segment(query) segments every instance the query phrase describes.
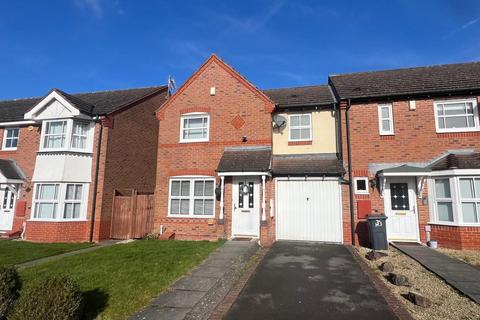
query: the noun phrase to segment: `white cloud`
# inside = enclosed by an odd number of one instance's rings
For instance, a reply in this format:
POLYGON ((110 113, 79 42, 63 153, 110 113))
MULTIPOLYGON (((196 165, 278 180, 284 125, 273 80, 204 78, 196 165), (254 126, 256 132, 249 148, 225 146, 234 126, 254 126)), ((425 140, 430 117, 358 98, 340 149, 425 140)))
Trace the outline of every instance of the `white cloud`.
POLYGON ((94 16, 98 18, 102 18, 103 16, 103 9, 101 4, 101 0, 76 0, 75 3, 78 7, 91 12, 94 16))

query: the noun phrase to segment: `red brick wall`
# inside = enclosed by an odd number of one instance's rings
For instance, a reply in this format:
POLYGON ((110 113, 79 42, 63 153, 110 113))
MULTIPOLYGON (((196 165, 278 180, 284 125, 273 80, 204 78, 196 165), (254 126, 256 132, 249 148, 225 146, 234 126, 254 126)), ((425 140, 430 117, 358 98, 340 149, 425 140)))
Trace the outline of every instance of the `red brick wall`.
POLYGON ((443 247, 457 249, 474 250, 478 250, 480 247, 480 227, 461 227, 455 226, 435 225, 431 225, 431 238, 438 242, 439 247, 443 247))
MULTIPOLYGON (((19 139, 17 150, 9 151, 0 151, 0 159, 15 160, 18 165, 26 176, 26 181, 22 186, 20 193, 20 200, 25 200, 27 203, 26 212, 24 217, 16 216, 15 214, 13 224, 12 231, 20 230, 24 221, 30 216, 33 190, 33 185, 31 181, 33 174, 35 165, 36 153, 39 147, 40 133, 41 135, 40 127, 36 126, 20 126, 19 139)), ((3 141, 3 135, 6 128, 0 128, 0 141, 3 141)))
MULTIPOLYGON (((368 163, 389 163, 426 162, 430 161, 448 150, 471 149, 478 150, 480 146, 480 132, 470 133, 444 134, 436 132, 433 99, 416 100, 416 111, 409 111, 407 100, 393 101, 394 136, 380 136, 378 126, 378 111, 376 102, 361 104, 353 104, 349 112, 350 116, 350 130, 353 176, 368 176, 372 180, 375 176, 374 172, 368 173, 368 163)), ((420 237, 422 242, 426 242, 425 225, 430 221, 428 204, 423 206, 422 199, 416 198, 419 211, 420 237)), ((372 210, 379 214, 384 212, 384 203, 378 192, 378 189, 370 189, 370 195, 355 195, 355 206, 356 200, 366 198, 372 200, 372 210)), ((345 120, 345 110, 342 110, 342 130, 344 161, 345 167, 348 171, 347 154, 347 146, 345 120)), ((361 244, 367 244, 363 219, 359 221, 356 216, 357 241, 361 244)), ((426 186, 422 196, 427 197, 428 191, 426 186)), ((345 216, 348 208, 345 204, 344 197, 344 208, 345 216)), ((355 217, 357 212, 355 207, 355 217)))
POLYGON ((88 239, 88 231, 89 229, 88 222, 83 221, 73 222, 51 222, 33 221, 29 221, 26 228, 27 240, 37 242, 86 242, 88 239))
POLYGON ((220 211, 220 204, 217 200, 215 206, 216 219, 198 219, 168 218, 168 195, 169 177, 176 175, 201 175, 216 176, 216 169, 225 147, 234 146, 272 145, 272 136, 270 124, 273 104, 269 103, 255 90, 234 72, 217 60, 211 58, 187 83, 167 106, 162 108, 158 114, 160 125, 158 144, 157 176, 155 196, 155 230, 159 231, 162 224, 166 230, 176 232, 177 238, 186 239, 210 239, 225 238, 231 236, 231 178, 225 178, 225 208, 224 225, 219 224, 217 219, 220 211), (180 116, 185 113, 198 111, 208 112, 210 116, 210 141, 197 143, 179 143, 180 121, 180 116), (239 127, 232 124, 232 120, 240 116, 245 123, 239 127), (210 87, 216 87, 216 95, 210 96, 210 87), (243 135, 247 137, 248 141, 242 142, 243 135))
POLYGON ((158 127, 159 123, 154 114, 158 107, 165 102, 165 90, 159 94, 121 112, 114 114, 111 118, 114 127, 108 129, 107 145, 104 160, 104 174, 100 175, 103 184, 100 205, 96 214, 100 213, 100 239, 106 239, 110 237, 110 231, 113 193, 114 189, 135 189, 141 193, 145 192, 154 193, 155 186, 158 127))

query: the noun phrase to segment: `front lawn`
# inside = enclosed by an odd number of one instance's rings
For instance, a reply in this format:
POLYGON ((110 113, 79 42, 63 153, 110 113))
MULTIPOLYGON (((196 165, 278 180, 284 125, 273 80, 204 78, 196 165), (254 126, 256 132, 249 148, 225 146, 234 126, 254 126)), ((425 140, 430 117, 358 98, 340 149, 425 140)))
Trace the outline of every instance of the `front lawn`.
POLYGON ((103 319, 124 319, 131 315, 144 306, 176 280, 202 261, 214 250, 224 243, 221 241, 215 242, 142 240, 126 244, 120 244, 86 253, 64 258, 29 268, 20 271, 21 278, 26 283, 45 276, 56 275, 64 275, 73 277, 80 285, 84 293, 87 319, 94 319, 99 316, 103 319))
POLYGON ((80 249, 94 245, 89 243, 34 243, 25 241, 1 240, 0 243, 0 266, 13 265, 42 258, 80 249))

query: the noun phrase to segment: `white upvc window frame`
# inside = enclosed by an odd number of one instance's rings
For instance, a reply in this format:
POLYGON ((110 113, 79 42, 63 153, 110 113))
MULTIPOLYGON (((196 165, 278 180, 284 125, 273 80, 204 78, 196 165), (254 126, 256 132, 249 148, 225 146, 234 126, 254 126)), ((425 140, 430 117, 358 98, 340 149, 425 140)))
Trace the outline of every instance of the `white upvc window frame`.
POLYGON ((76 119, 54 119, 44 120, 42 123, 41 135, 39 151, 42 152, 48 152, 69 151, 81 153, 91 153, 93 148, 94 122, 84 120, 76 119), (47 125, 56 122, 66 122, 65 133, 65 139, 64 143, 62 147, 58 147, 52 148, 45 147, 45 144, 47 137, 53 134, 46 134, 47 125), (73 130, 74 124, 79 122, 88 124, 88 127, 86 137, 86 146, 84 149, 80 148, 76 148, 72 147, 73 135, 73 130))
POLYGON ((2 146, 2 150, 8 151, 17 150, 19 141, 20 132, 20 128, 18 127, 5 127, 3 133, 3 139, 2 146), (15 147, 7 147, 7 141, 8 139, 17 141, 17 143, 15 147), (8 131, 11 130, 17 130, 17 136, 8 137, 8 131))
POLYGON ((196 112, 194 113, 189 113, 181 115, 180 120, 180 140, 179 138, 180 143, 187 143, 204 142, 208 142, 209 140, 210 126, 210 116, 208 113, 200 112, 196 112), (184 131, 187 130, 193 130, 189 128, 185 128, 185 121, 183 120, 193 119, 197 119, 199 118, 206 119, 207 123, 206 127, 204 126, 203 125, 202 129, 206 129, 206 137, 191 139, 193 138, 184 138, 184 131))
POLYGON ((32 208, 31 221, 58 222, 87 221, 87 211, 89 187, 89 183, 79 182, 37 182, 34 184, 32 208), (37 204, 41 203, 53 203, 57 205, 53 218, 37 218, 37 204), (57 195, 56 199, 37 199, 37 192, 42 185, 57 185, 57 195), (82 190, 81 199, 79 200, 66 199, 66 195, 67 185, 82 185, 82 190), (64 218, 65 212, 65 205, 71 203, 80 203, 80 213, 78 218, 64 218))
POLYGON ((312 141, 313 137, 312 122, 312 114, 310 113, 299 113, 295 114, 292 114, 288 115, 289 119, 288 120, 288 142, 293 142, 312 141), (293 129, 309 129, 309 138, 305 139, 300 138, 296 139, 292 138, 292 134, 291 134, 293 129), (309 125, 301 125, 293 126, 292 123, 292 118, 297 117, 302 117, 304 116, 308 116, 309 121, 309 125))
MULTIPOLYGON (((480 131, 480 125, 478 111, 477 102, 477 98, 470 98, 466 99, 439 100, 434 101, 434 113, 436 129, 436 133, 446 133, 467 132, 473 132, 480 131), (440 105, 444 106, 449 104, 453 104, 456 103, 472 103, 473 112, 474 126, 472 127, 456 128, 440 128, 439 123, 438 109, 440 105)), ((453 115, 450 116, 446 115, 442 115, 441 118, 458 117, 453 115)))
MULTIPOLYGON (((177 176, 173 177, 170 177, 169 181, 168 196, 168 217, 175 218, 187 218, 206 219, 210 219, 215 218, 216 213, 215 207, 216 207, 215 184, 215 177, 207 176, 177 176), (211 215, 194 215, 194 204, 195 200, 213 200, 213 211, 211 215), (213 184, 213 196, 195 196, 194 193, 195 181, 211 181, 213 184), (172 214, 171 211, 172 200, 177 199, 189 199, 189 214, 172 214), (174 181, 189 181, 189 196, 172 196, 172 185, 174 181)), ((180 192, 181 195, 181 189, 180 192)))
POLYGON ((354 188, 355 194, 364 195, 368 195, 369 193, 369 181, 368 177, 355 177, 354 180, 354 188), (357 181, 365 181, 366 190, 358 190, 357 185, 357 181))
POLYGON ((381 103, 383 104, 378 104, 378 120, 379 134, 382 135, 393 135, 395 134, 394 127, 393 104, 391 103, 381 103), (383 121, 389 121, 390 125, 390 130, 384 130, 383 127, 383 121), (382 114, 382 109, 384 108, 388 108, 388 113, 389 111, 388 117, 384 118, 382 114))
MULTIPOLYGON (((462 207, 462 200, 467 200, 465 202, 474 202, 467 199, 462 199, 460 187, 460 179, 480 179, 480 169, 479 172, 473 175, 435 175, 428 179, 430 214, 430 221, 429 223, 441 225, 456 226, 473 226, 480 227, 480 220, 476 223, 466 222, 464 221, 462 207), (453 222, 445 221, 440 221, 438 217, 437 202, 450 202, 451 200, 452 206, 453 222), (445 198, 437 199, 436 197, 435 182, 436 179, 448 179, 450 188, 451 198, 445 198)), ((477 217, 480 219, 480 214, 477 210, 477 217)))

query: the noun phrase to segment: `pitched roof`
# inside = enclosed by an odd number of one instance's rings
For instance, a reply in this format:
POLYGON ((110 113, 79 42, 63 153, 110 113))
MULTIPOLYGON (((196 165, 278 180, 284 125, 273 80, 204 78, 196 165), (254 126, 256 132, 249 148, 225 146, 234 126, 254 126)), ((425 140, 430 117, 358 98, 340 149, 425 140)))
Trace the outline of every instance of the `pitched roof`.
POLYGON ((324 175, 340 175, 344 173, 343 165, 341 160, 338 160, 335 154, 301 154, 297 155, 274 155, 272 161, 272 173, 278 175, 311 175, 315 174, 324 175))
POLYGON ((462 154, 455 154, 451 153, 433 163, 429 167, 435 171, 439 170, 456 169, 480 169, 480 153, 462 154))
POLYGON ((429 95, 446 93, 465 92, 472 90, 480 90, 480 62, 472 62, 468 63, 450 64, 391 70, 334 75, 329 76, 329 82, 340 99, 355 99, 404 96, 429 95))
POLYGON ((13 160, 0 159, 0 171, 3 176, 7 179, 19 180, 23 180, 26 178, 25 177, 22 171, 18 166, 13 160))
POLYGON ((191 75, 187 80, 166 102, 161 105, 157 111, 157 118, 162 119, 165 111, 172 103, 177 97, 182 95, 185 90, 213 63, 215 63, 220 67, 244 85, 248 89, 258 97, 263 100, 266 104, 267 110, 273 111, 274 107, 274 103, 265 93, 260 90, 255 86, 236 70, 221 59, 215 54, 212 54, 200 67, 200 68, 191 75))
POLYGON ((271 147, 234 147, 232 148, 225 148, 224 152, 220 160, 217 170, 219 172, 262 172, 269 171, 270 167, 272 151, 271 147))
MULTIPOLYGON (((118 110, 127 105, 159 91, 165 90, 166 86, 151 87, 95 92, 85 93, 69 94, 57 89, 53 89, 56 91, 82 112, 91 115, 99 114, 100 115, 107 114, 118 110)), ((0 122, 20 121, 24 119, 24 114, 41 101, 44 97, 36 97, 34 98, 8 100, 0 101, 0 122)))
POLYGON ((335 103, 335 99, 328 85, 320 85, 316 86, 310 86, 300 87, 284 88, 263 90, 263 92, 273 100, 279 108, 308 106, 313 105, 330 105, 335 103))

